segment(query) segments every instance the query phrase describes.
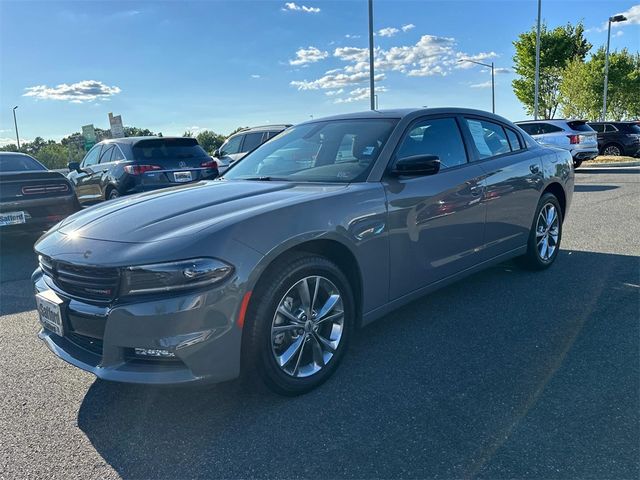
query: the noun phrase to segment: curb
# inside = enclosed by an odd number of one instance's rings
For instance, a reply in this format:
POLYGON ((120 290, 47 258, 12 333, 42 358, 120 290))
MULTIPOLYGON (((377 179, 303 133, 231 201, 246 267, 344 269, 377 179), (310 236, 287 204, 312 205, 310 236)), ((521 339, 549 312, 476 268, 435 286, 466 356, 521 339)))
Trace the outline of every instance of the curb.
POLYGON ((630 162, 622 162, 604 163, 600 163, 582 166, 578 168, 584 169, 597 168, 620 167, 635 167, 640 166, 640 161, 632 161, 630 162))

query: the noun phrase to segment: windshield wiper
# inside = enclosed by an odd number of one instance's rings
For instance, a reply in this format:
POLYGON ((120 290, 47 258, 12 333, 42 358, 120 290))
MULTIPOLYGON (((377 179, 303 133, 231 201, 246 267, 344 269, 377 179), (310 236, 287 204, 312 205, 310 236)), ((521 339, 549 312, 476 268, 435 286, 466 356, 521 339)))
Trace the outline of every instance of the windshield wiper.
POLYGON ((242 178, 242 180, 255 181, 288 181, 288 179, 284 178, 275 177, 269 176, 258 176, 254 177, 250 177, 242 178))

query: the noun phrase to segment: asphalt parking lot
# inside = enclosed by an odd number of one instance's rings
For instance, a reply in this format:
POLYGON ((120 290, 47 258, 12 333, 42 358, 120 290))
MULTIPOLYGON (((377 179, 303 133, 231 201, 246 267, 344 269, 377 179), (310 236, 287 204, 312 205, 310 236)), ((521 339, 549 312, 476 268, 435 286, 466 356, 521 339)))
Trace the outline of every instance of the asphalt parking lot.
POLYGON ((565 225, 561 255, 553 268, 541 273, 525 272, 507 262, 423 298, 360 331, 338 373, 320 389, 294 400, 248 389, 238 381, 201 389, 150 388, 105 383, 56 359, 37 338, 38 324, 28 278, 35 265, 31 238, 3 242, 0 263, 1 294, 0 317, 0 478, 281 478, 583 478, 636 479, 640 472, 640 172, 611 173, 605 169, 578 175, 572 209, 565 225))

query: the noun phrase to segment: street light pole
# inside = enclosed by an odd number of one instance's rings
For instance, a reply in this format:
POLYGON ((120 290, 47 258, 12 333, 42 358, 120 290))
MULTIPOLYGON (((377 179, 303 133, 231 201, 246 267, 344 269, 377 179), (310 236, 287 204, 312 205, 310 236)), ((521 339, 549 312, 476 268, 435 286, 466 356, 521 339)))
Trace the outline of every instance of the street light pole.
POLYGON ((534 108, 534 119, 537 120, 538 119, 539 97, 539 88, 540 66, 540 46, 541 40, 540 36, 541 24, 541 0, 538 0, 537 30, 536 41, 535 81, 534 108))
POLYGON ((15 126, 16 135, 17 145, 18 149, 20 149, 20 145, 18 129, 16 117, 16 113, 15 111, 18 107, 19 106, 15 106, 13 109, 14 124, 15 126))
POLYGON ((374 46, 373 23, 373 0, 368 0, 369 40, 369 56, 370 78, 370 106, 371 110, 375 110, 375 96, 374 73, 374 46))
POLYGON ((469 59, 461 59, 457 62, 468 62, 483 66, 491 69, 491 75, 492 97, 492 112, 495 113, 495 69, 494 62, 491 62, 491 64, 488 64, 469 59))
POLYGON ((607 101, 608 81, 609 59, 610 44, 611 30, 611 24, 617 22, 622 22, 628 19, 623 15, 615 15, 617 16, 610 17, 608 21, 608 33, 606 50, 605 61, 604 89, 603 94, 603 107, 600 121, 605 121, 607 112, 607 101))

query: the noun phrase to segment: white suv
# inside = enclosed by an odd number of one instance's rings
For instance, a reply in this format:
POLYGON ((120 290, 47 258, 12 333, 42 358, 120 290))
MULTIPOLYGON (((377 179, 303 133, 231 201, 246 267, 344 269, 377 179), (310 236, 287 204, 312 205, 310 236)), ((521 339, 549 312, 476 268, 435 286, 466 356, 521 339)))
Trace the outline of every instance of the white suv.
POLYGON ((519 122, 515 122, 518 126, 535 139, 539 143, 564 149, 570 151, 572 155, 575 169, 579 167, 583 161, 592 159, 598 156, 597 132, 593 129, 583 120, 552 119, 550 120, 538 120, 519 122))

